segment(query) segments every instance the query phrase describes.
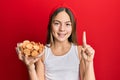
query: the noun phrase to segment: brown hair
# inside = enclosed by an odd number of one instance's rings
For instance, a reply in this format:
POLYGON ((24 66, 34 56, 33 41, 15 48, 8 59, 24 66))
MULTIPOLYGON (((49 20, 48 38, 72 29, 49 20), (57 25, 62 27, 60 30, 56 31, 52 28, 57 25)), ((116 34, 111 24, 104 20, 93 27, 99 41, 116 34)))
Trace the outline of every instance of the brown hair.
POLYGON ((49 18, 48 29, 47 40, 47 44, 50 44, 51 46, 51 44, 54 40, 54 38, 51 32, 52 31, 51 26, 53 20, 57 14, 63 11, 64 11, 69 15, 72 25, 72 32, 69 38, 68 37, 68 41, 73 43, 76 44, 77 44, 77 40, 76 31, 76 21, 72 12, 70 9, 63 7, 59 7, 61 8, 56 9, 49 18))

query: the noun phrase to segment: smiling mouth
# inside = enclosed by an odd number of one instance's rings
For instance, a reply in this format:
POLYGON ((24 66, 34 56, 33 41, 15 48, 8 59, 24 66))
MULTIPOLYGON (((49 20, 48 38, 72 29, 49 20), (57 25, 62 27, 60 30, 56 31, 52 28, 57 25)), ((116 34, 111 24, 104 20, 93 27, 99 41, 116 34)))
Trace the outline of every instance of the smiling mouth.
POLYGON ((62 34, 58 33, 58 35, 61 39, 62 38, 66 36, 66 34, 62 34))

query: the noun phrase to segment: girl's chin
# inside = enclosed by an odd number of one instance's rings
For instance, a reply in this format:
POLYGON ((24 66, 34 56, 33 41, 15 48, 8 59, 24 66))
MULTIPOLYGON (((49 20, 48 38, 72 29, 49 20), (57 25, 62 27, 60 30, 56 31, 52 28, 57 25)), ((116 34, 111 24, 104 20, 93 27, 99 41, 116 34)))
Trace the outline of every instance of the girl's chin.
POLYGON ((59 37, 58 39, 57 37, 57 41, 62 42, 67 41, 65 40, 69 40, 67 38, 63 38, 59 37))

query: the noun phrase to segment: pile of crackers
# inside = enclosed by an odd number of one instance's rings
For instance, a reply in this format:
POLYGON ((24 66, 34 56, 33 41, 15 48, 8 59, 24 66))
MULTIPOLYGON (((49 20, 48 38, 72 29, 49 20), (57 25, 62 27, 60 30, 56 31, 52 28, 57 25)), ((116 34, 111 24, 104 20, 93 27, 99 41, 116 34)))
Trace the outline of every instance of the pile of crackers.
POLYGON ((23 55, 30 57, 36 57, 43 52, 45 47, 44 46, 44 45, 39 42, 38 43, 33 41, 26 40, 24 41, 23 42, 19 44, 19 49, 23 55))

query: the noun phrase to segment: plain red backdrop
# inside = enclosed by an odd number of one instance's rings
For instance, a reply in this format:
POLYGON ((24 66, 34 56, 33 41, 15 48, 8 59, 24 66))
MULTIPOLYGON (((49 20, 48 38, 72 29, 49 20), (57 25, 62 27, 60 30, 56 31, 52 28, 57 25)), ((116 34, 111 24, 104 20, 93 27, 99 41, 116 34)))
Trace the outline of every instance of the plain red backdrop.
POLYGON ((64 2, 73 8, 77 17, 77 33, 79 44, 82 44, 82 32, 85 30, 87 33, 87 41, 96 51, 94 62, 94 66, 95 70, 96 80, 120 80, 120 75, 119 77, 120 69, 120 60, 119 62, 120 56, 119 48, 120 42, 120 35, 119 37, 120 31, 120 6, 119 1, 115 0, 1 0, 0 3, 0 74, 1 78, 0 80, 29 80, 28 72, 27 71, 26 67, 17 57, 15 50, 16 43, 27 39, 29 40, 38 41, 45 44, 47 32, 47 26, 49 15, 50 12, 53 7, 59 4, 64 2))

